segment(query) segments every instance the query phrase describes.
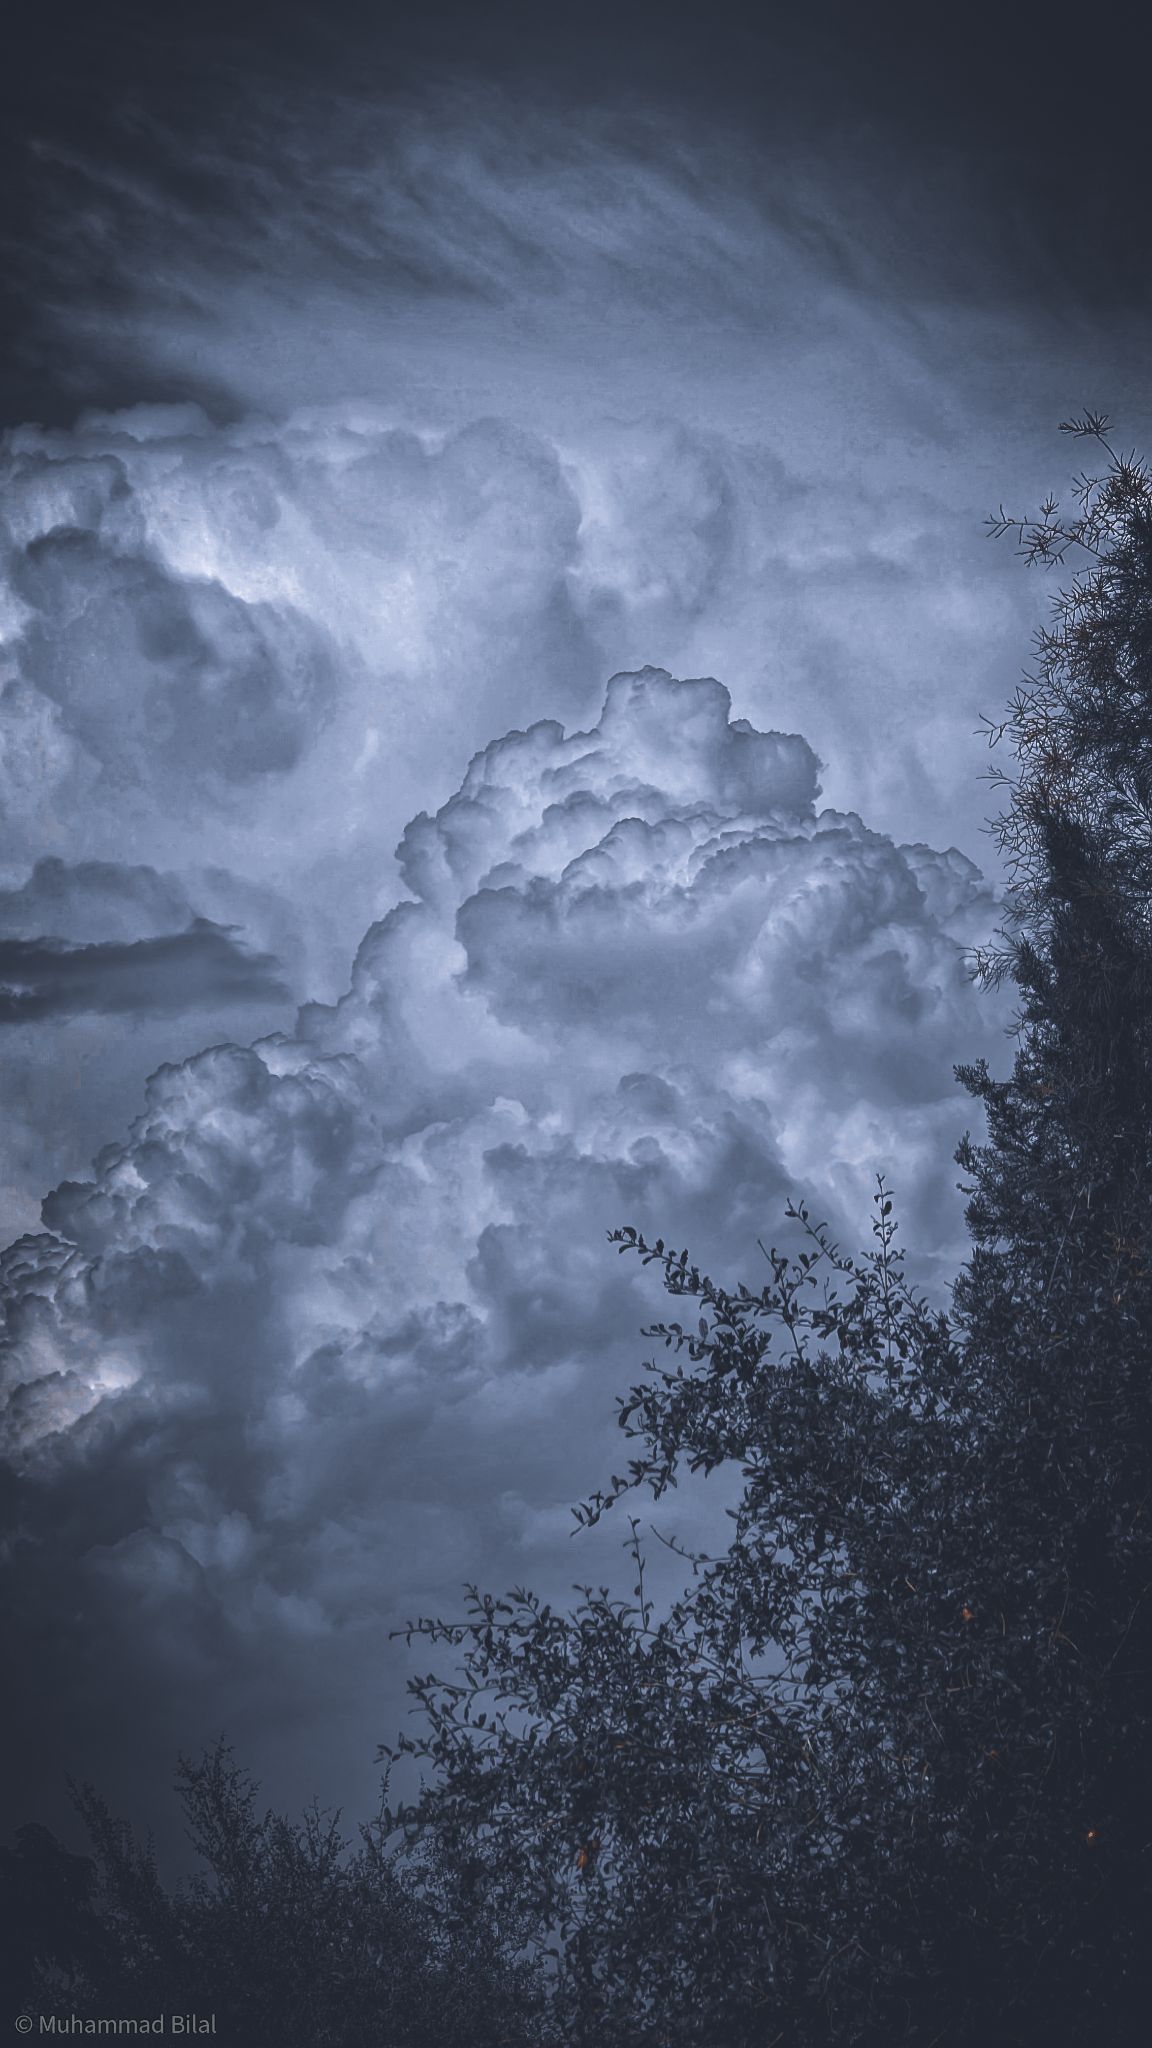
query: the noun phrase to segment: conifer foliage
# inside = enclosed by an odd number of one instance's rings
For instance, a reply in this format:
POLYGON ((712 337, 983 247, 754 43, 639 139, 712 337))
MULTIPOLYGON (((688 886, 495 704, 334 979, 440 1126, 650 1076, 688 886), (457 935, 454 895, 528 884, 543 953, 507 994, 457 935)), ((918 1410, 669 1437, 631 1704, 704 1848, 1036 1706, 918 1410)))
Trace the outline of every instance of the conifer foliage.
POLYGON ((879 1185, 871 1253, 846 1258, 802 1206, 790 1212, 803 1248, 771 1253, 767 1284, 726 1288, 633 1228, 612 1233, 619 1252, 654 1266, 678 1313, 652 1330, 663 1352, 621 1404, 619 1420, 635 1451, 627 1470, 580 1512, 592 1521, 638 1491, 660 1496, 687 1470, 739 1474, 730 1543, 718 1556, 694 1558, 686 1592, 661 1615, 646 1598, 638 1523, 630 1525, 638 1579, 630 1602, 589 1587, 566 1614, 520 1590, 504 1600, 473 1591, 463 1623, 420 1622, 412 1632, 454 1653, 455 1672, 416 1681, 422 1731, 396 1745, 434 1767, 423 1796, 389 1816, 413 1843, 432 1841, 555 1959, 554 2016, 566 2042, 624 2048, 830 2048, 830 2044, 1122 2044, 1145 2037, 1152 1949, 1152 1428, 1150 1424, 1152 1121, 1152 490, 1144 464, 1114 452, 1105 420, 1089 415, 1066 428, 1099 456, 1068 517, 1050 500, 1032 522, 996 517, 1032 565, 1072 564, 1028 676, 994 737, 1008 753, 998 831, 1012 874, 1002 946, 979 965, 1020 991, 1015 1065, 1004 1080, 979 1065, 958 1071, 986 1112, 986 1138, 961 1145, 973 1248, 943 1315, 906 1283, 888 1189, 879 1185))

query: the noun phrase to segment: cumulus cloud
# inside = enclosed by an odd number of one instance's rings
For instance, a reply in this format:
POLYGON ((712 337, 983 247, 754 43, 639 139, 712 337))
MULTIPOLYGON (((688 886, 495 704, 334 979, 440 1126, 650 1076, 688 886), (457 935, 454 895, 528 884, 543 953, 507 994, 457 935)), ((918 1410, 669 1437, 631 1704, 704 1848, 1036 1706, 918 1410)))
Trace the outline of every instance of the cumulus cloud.
POLYGON ((772 444, 663 418, 587 420, 558 435, 491 419, 448 430, 417 429, 383 406, 339 406, 278 421, 255 418, 217 427, 192 405, 89 416, 71 430, 13 429, 0 451, 1 862, 41 855, 173 866, 203 865, 206 835, 217 865, 279 889, 295 902, 324 988, 387 890, 385 853, 421 793, 448 794, 472 750, 505 725, 541 715, 594 717, 601 676, 659 653, 681 671, 729 674, 753 714, 803 723, 829 759, 847 734, 852 774, 834 763, 839 792, 926 832, 944 803, 958 832, 980 815, 939 766, 945 754, 968 758, 980 704, 974 681, 1021 622, 975 545, 956 554, 954 513, 938 495, 889 476, 802 480, 772 444))
MULTIPOLYGON (((88 944, 160 942, 200 919, 237 931, 233 946, 281 960, 284 975, 244 975, 204 933, 173 951, 164 985, 172 995, 177 959, 186 996, 199 961, 199 1038, 256 1035, 285 1025, 284 979, 301 995, 337 992, 359 931, 397 894, 390 849, 412 806, 412 786, 447 793, 472 747, 501 725, 525 675, 562 708, 579 701, 591 653, 564 586, 580 513, 553 446, 495 421, 452 434, 416 434, 373 416, 215 428, 196 407, 166 407, 89 420, 72 430, 15 429, 0 458, 0 875, 0 934, 88 944), (158 924, 146 874, 163 877, 171 906, 158 924), (444 756, 447 719, 457 734, 456 763, 444 756)), ((8 1015, 70 1014, 67 1042, 6 1032, 1 1076, 11 1111, 2 1141, 0 1214, 16 1228, 32 1220, 31 1202, 54 1177, 77 1172, 103 1131, 138 1111, 146 1072, 195 1051, 198 1038, 157 1023, 175 1004, 134 1004, 132 1039, 82 1029, 78 990, 114 964, 109 955, 56 962, 51 1005, 28 985, 8 1015)), ((125 974, 150 964, 137 953, 116 968, 121 990, 125 974)))
MULTIPOLYGON (((207 918, 256 954, 275 955, 298 998, 336 996, 358 936, 403 890, 390 850, 418 802, 445 800, 489 734, 548 715, 581 725, 595 719, 603 675, 657 656, 681 674, 724 673, 754 720, 804 729, 829 765, 832 799, 890 830, 971 840, 982 806, 975 777, 960 777, 981 705, 975 685, 1022 622, 982 558, 955 545, 956 516, 924 485, 900 481, 887 455, 874 478, 798 474, 770 421, 759 439, 662 416, 584 419, 545 431, 494 418, 434 429, 382 404, 344 404, 214 424, 197 405, 143 405, 58 428, 18 427, 0 443, 0 885, 0 934, 89 944, 159 940, 207 918), (71 879, 72 923, 24 920, 30 861, 71 879), (158 924, 141 876, 164 875, 181 902, 158 924)), ((28 1228, 44 1185, 78 1172, 101 1135, 138 1111, 146 1072, 195 1051, 196 1038, 137 1008, 131 1037, 87 1030, 73 1008, 65 1033, 4 1031, 0 1079, 12 1110, 0 1144, 0 1221, 28 1228), (70 1074, 66 1115, 57 1079, 70 1074)), ((200 1039, 282 1030, 290 1009, 267 979, 239 1016, 233 979, 200 1039)))
MULTIPOLYGON (((418 435, 379 419, 329 419, 217 429, 195 408, 146 408, 50 434, 26 427, 6 437, 0 614, 8 718, 3 772, 12 832, 0 856, 32 851, 118 861, 143 844, 153 862, 202 862, 206 831, 218 863, 320 900, 327 916, 330 894, 315 873, 336 863, 361 898, 349 842, 373 832, 375 888, 386 847, 404 822, 411 775, 428 767, 448 704, 457 703, 465 756, 506 709, 507 674, 540 663, 560 701, 581 659, 582 635, 564 586, 580 514, 553 447, 495 421, 449 435, 418 435), (20 800, 39 780, 39 827, 20 800)), ((352 913, 363 926, 374 905, 362 901, 352 913)))
POLYGON ((734 717, 723 685, 649 669, 616 676, 590 728, 541 721, 484 747, 446 803, 408 823, 398 853, 408 895, 369 928, 340 1001, 304 1006, 295 1032, 207 1050, 155 1073, 132 1133, 44 1203, 44 1228, 5 1254, 4 1428, 24 1492, 9 1589, 36 1646, 42 1726, 23 1730, 40 1772, 113 1758, 129 1688, 134 1755, 225 1723, 264 1757, 342 1735, 339 1791, 362 1788, 373 1743, 398 1710, 402 1661, 384 1635, 413 1606, 450 1601, 464 1576, 567 1578, 582 1568, 564 1543, 568 1502, 611 1460, 611 1398, 635 1362, 651 1291, 606 1251, 604 1231, 624 1219, 677 1238, 722 1272, 747 1273, 789 1190, 807 1191, 846 1236, 864 1226, 874 1170, 895 1167, 922 1271, 938 1284, 961 1235, 950 1150, 964 1118, 950 1063, 992 1044, 1000 1022, 967 977, 962 948, 994 912, 975 866, 957 852, 898 846, 850 813, 819 808, 819 763, 806 740, 734 717))

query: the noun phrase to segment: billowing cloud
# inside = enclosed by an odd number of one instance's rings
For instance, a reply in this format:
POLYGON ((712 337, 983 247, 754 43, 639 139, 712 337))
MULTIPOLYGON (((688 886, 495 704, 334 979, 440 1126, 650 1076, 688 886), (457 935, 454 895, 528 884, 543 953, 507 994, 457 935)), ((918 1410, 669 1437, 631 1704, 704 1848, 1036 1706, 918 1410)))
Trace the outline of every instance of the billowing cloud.
MULTIPOLYGON (((667 417, 585 418, 559 433, 488 418, 437 430, 378 404, 342 404, 275 420, 258 416, 216 425, 195 405, 140 406, 57 429, 14 428, 0 445, 0 885, 0 934, 89 945, 163 940, 200 918, 230 929, 250 954, 275 955, 298 999, 336 996, 358 937, 403 891, 390 851, 417 803, 446 799, 489 734, 550 715, 583 726, 596 718, 603 676, 656 657, 681 674, 723 673, 752 719, 804 729, 827 763, 833 802, 863 809, 884 829, 971 843, 983 805, 973 768, 983 679, 1022 620, 972 539, 957 551, 955 512, 921 483, 797 473, 769 422, 762 441, 667 417), (28 922, 29 862, 57 880, 40 922, 28 922), (147 869, 181 898, 159 922, 142 877, 147 869), (76 908, 71 924, 53 919, 64 894, 76 908)), ((0 1080, 11 1111, 0 1144, 0 1226, 28 1228, 45 1185, 78 1172, 103 1133, 139 1111, 146 1072, 197 1049, 175 1010, 133 1010, 132 1037, 87 1028, 74 1007, 58 1029, 3 1033, 0 1080)), ((266 977, 238 1015, 236 982, 210 1016, 202 1001, 199 1041, 283 1030, 291 1010, 266 977)))
POLYGON ((951 1150, 965 1117, 951 1062, 993 1045, 1002 1021, 969 980, 962 949, 993 917, 990 893, 967 858, 894 843, 849 813, 819 808, 819 764, 807 741, 733 717, 726 688, 647 669, 614 677, 595 723, 580 731, 546 719, 486 746, 441 808, 410 821, 398 852, 407 895, 368 929, 342 999, 303 1008, 295 1032, 210 1049, 154 1073, 133 1131, 44 1204, 45 1228, 5 1254, 5 1429, 23 1505, 6 1570, 36 1658, 37 1721, 20 1735, 42 1776, 66 1763, 115 1775, 119 1724, 129 1695, 134 1758, 225 1724, 265 1760, 341 1736, 336 1791, 362 1792, 373 1742, 398 1711, 402 1661, 385 1634, 411 1607, 449 1602, 465 1576, 567 1579, 585 1567, 566 1544, 567 1504, 612 1461, 611 1399, 636 1361, 651 1290, 607 1251, 604 1231, 624 1220, 687 1243, 716 1270, 749 1273, 791 1190, 807 1192, 846 1236, 865 1228, 873 1172, 894 1169, 921 1271, 937 1286, 961 1235, 951 1150))
POLYGON ((582 635, 565 587, 580 514, 554 448, 511 427, 482 423, 456 434, 419 436, 379 420, 332 419, 216 430, 196 408, 145 409, 52 435, 24 428, 9 435, 4 466, 0 637, 6 666, 3 777, 10 837, 0 851, 10 862, 29 851, 115 861, 141 857, 180 869, 203 860, 206 834, 216 863, 306 897, 301 922, 328 918, 333 865, 356 899, 342 941, 343 956, 373 909, 385 851, 406 817, 405 785, 429 764, 448 703, 458 704, 466 757, 506 708, 506 674, 539 665, 560 698, 581 661, 582 635), (367 835, 374 845, 369 890, 356 877, 367 835))
POLYGON ((490 731, 539 716, 594 717, 602 675, 658 655, 681 673, 725 672, 753 715, 803 724, 832 763, 838 793, 926 834, 944 805, 957 832, 972 829, 981 808, 941 763, 972 760, 984 676, 1022 620, 994 577, 973 516, 970 547, 956 552, 954 509, 920 483, 800 478, 769 436, 759 443, 666 418, 587 420, 559 436, 487 419, 445 432, 402 425, 382 407, 345 407, 216 427, 195 407, 144 407, 54 431, 13 429, 0 453, 0 859, 10 867, 39 855, 185 869, 211 861, 292 900, 320 989, 329 991, 358 931, 386 904, 391 881, 385 855, 419 795, 445 796, 490 731))

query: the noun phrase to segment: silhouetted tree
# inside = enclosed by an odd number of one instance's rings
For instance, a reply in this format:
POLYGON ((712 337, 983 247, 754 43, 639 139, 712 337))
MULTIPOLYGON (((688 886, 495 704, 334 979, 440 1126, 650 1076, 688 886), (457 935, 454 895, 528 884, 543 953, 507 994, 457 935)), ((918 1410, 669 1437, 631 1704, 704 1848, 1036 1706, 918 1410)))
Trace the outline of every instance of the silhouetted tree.
POLYGON ((474 1887, 465 1900, 453 1875, 429 1864, 399 1873, 379 1830, 365 1826, 354 1846, 342 1839, 337 1818, 312 1810, 299 1824, 257 1808, 255 1785, 222 1746, 199 1762, 180 1765, 180 1790, 190 1835, 203 1865, 198 1875, 173 1891, 163 1884, 153 1855, 89 1788, 75 1794, 93 1849, 88 1859, 70 1854, 43 1828, 22 1829, 15 1850, 0 1857, 10 1997, 17 2012, 151 2017, 161 2012, 216 2013, 218 2035, 248 2048, 488 2048, 537 2048, 549 2037, 539 1981, 494 1927, 474 1887))
POLYGON ((1145 2038, 1150 1984, 1152 1549, 1149 1377, 1152 1289, 1149 1031, 1152 1027, 1152 493, 1143 464, 1116 456, 1091 416, 1067 428, 1102 448, 1102 475, 1082 478, 1072 519, 1050 501, 1033 523, 996 519, 1034 563, 1082 557, 999 736, 1013 751, 999 833, 1013 870, 1009 922, 985 973, 1013 978, 1021 994, 1016 1056, 1009 1079, 958 1070, 987 1112, 987 1138, 962 1144, 973 1248, 944 1316, 905 1283, 889 1195, 880 1184, 872 1254, 846 1259, 802 1207, 790 1212, 806 1235, 799 1254, 771 1253, 768 1285, 728 1290, 633 1229, 613 1233, 619 1249, 657 1265, 669 1295, 696 1304, 691 1320, 654 1326, 669 1354, 621 1403, 620 1420, 638 1455, 582 1512, 591 1521, 637 1487, 660 1496, 684 1470, 737 1469, 742 1485, 727 1549, 696 1560, 682 1599, 659 1618, 646 1597, 637 1524, 633 1599, 586 1588, 572 1613, 557 1613, 521 1589, 504 1601, 473 1591, 462 1623, 420 1622, 413 1631, 459 1653, 456 1675, 415 1681, 423 1729, 395 1746, 436 1766, 432 1784, 391 1820, 483 1879, 556 1953, 555 2015, 566 2041, 633 2048, 848 2044, 1121 2044, 1145 2038))

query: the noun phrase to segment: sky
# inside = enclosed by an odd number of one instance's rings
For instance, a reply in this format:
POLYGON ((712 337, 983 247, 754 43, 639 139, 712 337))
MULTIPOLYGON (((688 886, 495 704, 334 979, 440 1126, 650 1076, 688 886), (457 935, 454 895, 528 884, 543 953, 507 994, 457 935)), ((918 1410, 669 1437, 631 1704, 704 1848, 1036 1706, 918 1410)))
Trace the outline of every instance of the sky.
MULTIPOLYGON (((874 1174, 890 1175, 918 1275, 942 1300, 964 1243, 954 1146, 971 1117, 953 1063, 1008 1059, 1009 1006, 973 985, 966 961, 1000 914, 982 724, 1011 694, 1050 593, 981 524, 1001 501, 1026 511, 1077 468, 1057 424, 1089 404, 1141 440, 1149 312, 1136 69, 1106 8, 1088 46, 1072 18, 893 9, 461 8, 46 6, 25 12, 4 78, 0 291, 8 348, 0 384, 0 1204, 6 1606, 17 1632, 4 1816, 61 1821, 66 1773, 88 1778, 175 1852, 167 1790, 176 1758, 225 1734, 276 1799, 372 1808, 376 1751, 405 1713, 406 1652, 389 1633, 418 1612, 451 1612, 463 1581, 564 1587, 617 1572, 620 1530, 572 1538, 570 1507, 620 1462, 613 1403, 639 1368, 658 1297, 606 1244, 625 1221, 685 1244, 720 1276, 751 1277, 791 1195, 808 1196, 846 1243, 866 1241, 874 1174)), ((669 1530, 707 1529, 723 1490, 677 1495, 669 1530)))

